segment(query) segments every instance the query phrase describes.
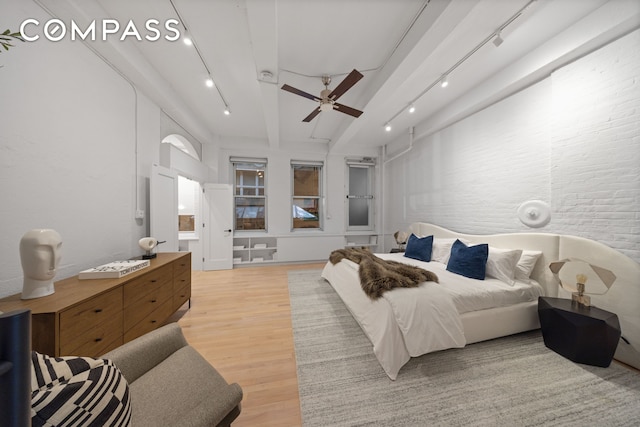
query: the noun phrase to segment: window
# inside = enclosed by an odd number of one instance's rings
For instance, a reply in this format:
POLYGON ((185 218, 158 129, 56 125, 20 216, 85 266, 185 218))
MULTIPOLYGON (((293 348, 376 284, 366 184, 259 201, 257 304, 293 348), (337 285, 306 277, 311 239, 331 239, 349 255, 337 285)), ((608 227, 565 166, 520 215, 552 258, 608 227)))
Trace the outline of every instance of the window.
POLYGON ((266 173, 266 159, 236 159, 232 158, 231 161, 233 166, 234 180, 234 207, 235 211, 234 230, 266 230, 266 195, 265 191, 266 173))
POLYGON ((348 180, 347 193, 347 230, 373 230, 374 226, 373 214, 374 210, 374 179, 375 163, 373 159, 366 158, 362 160, 347 160, 347 176, 348 180))
POLYGON ((322 226, 321 218, 322 182, 322 172, 323 162, 317 162, 291 161, 292 179, 292 229, 320 229, 322 226))

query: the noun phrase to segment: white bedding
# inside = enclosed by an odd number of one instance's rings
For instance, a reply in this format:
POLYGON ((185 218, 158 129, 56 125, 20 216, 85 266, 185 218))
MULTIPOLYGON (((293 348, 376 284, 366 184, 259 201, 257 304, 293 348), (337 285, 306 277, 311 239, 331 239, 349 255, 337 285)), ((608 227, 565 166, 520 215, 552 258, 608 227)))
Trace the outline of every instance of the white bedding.
POLYGON ((373 351, 384 370, 391 379, 395 379, 401 367, 412 357, 444 349, 463 347, 466 343, 460 314, 468 312, 509 305, 520 302, 537 300, 538 296, 543 294, 542 287, 534 283, 517 282, 512 286, 501 282, 496 279, 474 280, 448 272, 445 265, 437 262, 426 263, 404 257, 403 254, 377 254, 380 258, 398 261, 424 268, 437 274, 441 283, 425 282, 416 288, 388 290, 379 300, 371 300, 361 288, 358 273, 358 265, 345 259, 334 266, 328 261, 322 273, 342 299, 373 345, 373 351))
POLYGON ((445 264, 433 261, 428 263, 404 257, 402 253, 376 254, 379 258, 401 262, 419 267, 434 272, 440 278, 440 284, 451 296, 459 314, 491 308, 502 307, 528 301, 533 301, 544 294, 543 288, 536 282, 530 279, 529 283, 515 280, 513 286, 493 278, 487 277, 483 280, 470 279, 448 271, 445 264))

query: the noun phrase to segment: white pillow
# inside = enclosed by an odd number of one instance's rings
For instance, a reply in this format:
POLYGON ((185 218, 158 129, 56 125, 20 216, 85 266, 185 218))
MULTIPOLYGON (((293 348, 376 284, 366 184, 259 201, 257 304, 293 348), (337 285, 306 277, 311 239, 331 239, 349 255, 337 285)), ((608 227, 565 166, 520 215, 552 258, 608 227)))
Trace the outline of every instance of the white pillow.
POLYGON ((523 250, 522 254, 516 268, 515 280, 528 281, 533 270, 539 257, 542 255, 542 251, 523 250))
POLYGON ((469 240, 464 239, 448 238, 435 238, 434 236, 432 247, 431 261, 436 261, 447 265, 450 255, 452 246, 455 241, 459 240, 469 247, 470 244, 469 240))
POLYGON ((434 237, 432 248, 431 260, 439 262, 445 264, 447 264, 450 254, 451 248, 456 239, 454 238, 451 239, 437 238, 434 237))
POLYGON ((519 249, 501 249, 489 246, 489 250, 486 268, 486 275, 498 279, 507 284, 513 286, 517 264, 521 256, 523 251, 519 249))

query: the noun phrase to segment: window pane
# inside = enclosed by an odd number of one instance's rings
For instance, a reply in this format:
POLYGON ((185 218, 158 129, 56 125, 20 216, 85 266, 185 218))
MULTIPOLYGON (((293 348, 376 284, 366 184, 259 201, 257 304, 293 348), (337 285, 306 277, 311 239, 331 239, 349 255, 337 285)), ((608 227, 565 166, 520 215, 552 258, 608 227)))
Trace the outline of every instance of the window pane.
POLYGON ((320 196, 320 167, 316 166, 294 166, 294 177, 293 190, 294 196, 320 196))
POLYGON ((265 229, 265 198, 239 197, 235 197, 235 204, 236 223, 235 230, 261 230, 265 229))
POLYGON ((373 166, 365 166, 349 165, 348 170, 348 177, 349 181, 348 186, 348 229, 371 229, 373 218, 373 194, 373 184, 372 180, 373 176, 373 166))
POLYGON ((349 199, 349 226, 365 226, 369 225, 369 199, 349 199))
POLYGON ((264 195, 265 171, 265 164, 245 164, 239 163, 235 165, 235 195, 264 195))
POLYGON ((293 224, 294 228, 320 228, 319 209, 319 199, 315 198, 293 198, 293 210, 292 214, 293 218, 293 224))
POLYGON ((369 169, 360 167, 349 167, 349 195, 357 195, 361 196, 368 195, 368 175, 369 169))

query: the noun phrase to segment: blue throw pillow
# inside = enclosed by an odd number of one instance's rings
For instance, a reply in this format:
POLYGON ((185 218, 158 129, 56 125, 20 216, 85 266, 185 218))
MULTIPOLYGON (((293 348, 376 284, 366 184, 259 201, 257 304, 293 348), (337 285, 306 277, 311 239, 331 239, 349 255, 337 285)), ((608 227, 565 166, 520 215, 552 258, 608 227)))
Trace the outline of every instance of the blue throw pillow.
POLYGON ((414 233, 409 238, 406 247, 404 256, 410 258, 426 262, 430 262, 431 258, 433 241, 433 236, 429 236, 421 238, 417 237, 414 233))
POLYGON ((488 257, 488 244, 481 244, 474 246, 467 246, 458 239, 452 245, 450 257, 446 269, 451 272, 467 277, 475 279, 484 280, 486 272, 486 265, 488 257))

